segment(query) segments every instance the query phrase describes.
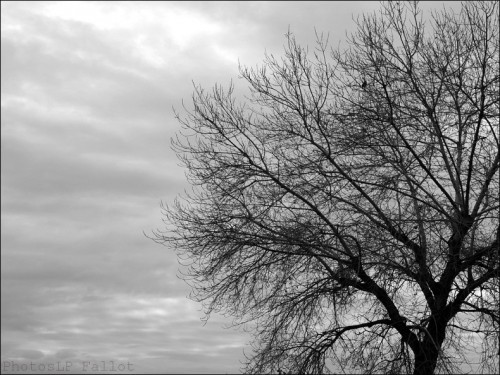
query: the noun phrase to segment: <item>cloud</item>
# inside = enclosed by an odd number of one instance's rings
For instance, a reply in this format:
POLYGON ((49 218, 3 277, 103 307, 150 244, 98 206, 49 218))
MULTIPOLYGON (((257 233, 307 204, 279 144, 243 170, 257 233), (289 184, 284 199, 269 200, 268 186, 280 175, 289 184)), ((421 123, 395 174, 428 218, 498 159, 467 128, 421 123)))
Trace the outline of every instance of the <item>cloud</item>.
POLYGON ((37 315, 43 324, 38 325, 29 331, 23 330, 14 332, 16 336, 25 337, 29 334, 30 340, 21 346, 13 341, 9 342, 13 335, 8 330, 5 338, 7 343, 2 350, 2 356, 21 362, 36 359, 46 364, 58 360, 71 360, 75 362, 90 359, 94 361, 132 361, 136 364, 154 362, 160 360, 168 363, 169 372, 177 372, 182 371, 186 363, 196 357, 199 364, 197 368, 219 373, 218 360, 229 352, 241 351, 243 341, 240 335, 229 330, 223 331, 213 322, 203 327, 197 316, 196 310, 193 302, 183 299, 163 297, 151 297, 145 298, 132 294, 111 294, 106 298, 94 298, 91 291, 68 287, 52 289, 46 293, 37 308, 37 315), (42 346, 44 350, 35 350, 42 346), (55 320, 54 311, 58 312, 55 320))
POLYGON ((83 360, 133 361, 141 373, 238 372, 248 334, 220 328, 231 321, 215 314, 205 326, 200 320, 202 306, 186 299, 190 287, 176 277, 180 269, 175 253, 148 240, 142 233, 162 226, 159 201, 170 202, 188 186, 168 140, 179 128, 171 107, 182 110, 183 99, 189 109, 193 81, 209 90, 215 82, 226 86, 233 78, 239 86, 237 61, 250 67, 262 62, 265 51, 279 55, 283 49, 284 35, 290 28, 301 41, 314 45, 315 30, 332 32, 332 44, 343 38, 345 29, 353 27, 350 14, 379 7, 369 2, 2 2, 1 82, 2 98, 1 150, 2 341, 2 361, 35 361, 42 364, 70 361, 74 373, 83 360))

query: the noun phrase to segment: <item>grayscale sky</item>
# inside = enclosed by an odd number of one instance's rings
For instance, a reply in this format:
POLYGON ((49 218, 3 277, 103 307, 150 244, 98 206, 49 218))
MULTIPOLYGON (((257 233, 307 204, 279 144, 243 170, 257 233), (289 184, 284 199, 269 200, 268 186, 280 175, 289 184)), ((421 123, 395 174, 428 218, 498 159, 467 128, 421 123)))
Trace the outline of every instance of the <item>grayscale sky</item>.
POLYGON ((193 80, 208 89, 216 82, 226 85, 233 79, 238 86, 238 59, 243 65, 254 66, 263 60, 264 52, 280 55, 289 27, 301 43, 314 45, 315 30, 329 32, 332 46, 345 38, 345 31, 355 31, 353 16, 379 8, 378 2, 1 2, 1 350, 2 372, 10 372, 8 366, 27 364, 72 364, 71 372, 82 372, 82 362, 131 364, 135 373, 237 373, 244 358, 243 349, 251 337, 244 332, 222 327, 232 321, 216 314, 204 326, 201 305, 187 299, 189 287, 177 277, 179 266, 174 252, 147 239, 143 233, 162 227, 160 201, 169 202, 186 187, 185 176, 169 146, 169 139, 179 128, 171 107, 182 110, 182 99, 189 106, 193 80))

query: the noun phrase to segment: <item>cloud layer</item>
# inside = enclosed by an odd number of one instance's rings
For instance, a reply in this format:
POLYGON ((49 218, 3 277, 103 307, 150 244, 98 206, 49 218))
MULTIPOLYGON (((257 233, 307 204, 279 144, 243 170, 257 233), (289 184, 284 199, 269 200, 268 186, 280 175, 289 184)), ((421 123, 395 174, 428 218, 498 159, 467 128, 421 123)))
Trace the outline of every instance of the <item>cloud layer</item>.
POLYGON ((1 76, 2 104, 1 128, 2 372, 10 372, 3 365, 73 363, 72 371, 81 372, 81 361, 130 361, 139 373, 238 372, 248 334, 221 327, 230 321, 217 315, 203 326, 201 306, 187 299, 188 286, 176 277, 179 267, 175 253, 148 240, 143 234, 162 226, 159 203, 172 201, 186 186, 183 172, 169 146, 169 139, 179 128, 171 108, 182 109, 182 100, 189 104, 193 81, 209 89, 216 81, 225 85, 238 76, 238 61, 249 67, 261 62, 265 52, 280 54, 289 27, 303 43, 314 44, 315 30, 329 32, 334 43, 345 38, 345 30, 354 30, 353 15, 378 8, 378 3, 368 2, 2 2, 1 76))

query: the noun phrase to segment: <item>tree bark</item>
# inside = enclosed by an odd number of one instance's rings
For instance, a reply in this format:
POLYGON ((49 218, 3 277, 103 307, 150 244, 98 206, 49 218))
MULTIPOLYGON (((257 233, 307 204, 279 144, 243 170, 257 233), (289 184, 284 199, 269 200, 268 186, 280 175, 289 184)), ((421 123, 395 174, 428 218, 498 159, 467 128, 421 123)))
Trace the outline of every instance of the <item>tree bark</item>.
POLYGON ((415 365, 413 375, 429 375, 433 374, 436 366, 439 352, 434 346, 426 347, 422 344, 420 352, 415 356, 415 365))
POLYGON ((447 321, 445 317, 441 315, 431 316, 429 321, 430 323, 427 327, 425 336, 418 347, 418 350, 415 354, 415 365, 413 375, 422 374, 434 374, 442 344, 444 341, 446 333, 447 321))

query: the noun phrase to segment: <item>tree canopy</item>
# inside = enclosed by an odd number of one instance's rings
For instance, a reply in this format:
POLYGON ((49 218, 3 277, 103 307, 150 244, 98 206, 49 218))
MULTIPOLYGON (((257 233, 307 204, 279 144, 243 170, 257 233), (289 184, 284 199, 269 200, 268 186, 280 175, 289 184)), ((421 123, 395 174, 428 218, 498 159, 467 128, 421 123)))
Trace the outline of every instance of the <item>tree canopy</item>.
POLYGON ((283 57, 267 55, 262 66, 255 68, 240 67, 241 76, 251 90, 245 99, 237 96, 232 85, 227 89, 217 86, 209 92, 195 85, 193 108, 178 116, 184 129, 172 143, 186 170, 192 190, 164 209, 166 228, 156 232, 153 239, 174 248, 188 268, 185 277, 193 288, 193 299, 205 302, 206 312, 222 311, 234 317, 236 323, 252 322, 254 355, 247 360, 246 372, 321 373, 347 371, 428 374, 443 371, 458 373, 470 358, 467 350, 479 351, 482 371, 498 371, 499 305, 499 7, 498 2, 464 2, 459 13, 444 9, 436 12, 425 22, 417 2, 384 2, 379 12, 357 19, 358 31, 348 38, 348 47, 335 50, 321 34, 314 49, 300 46, 288 33, 283 57))

